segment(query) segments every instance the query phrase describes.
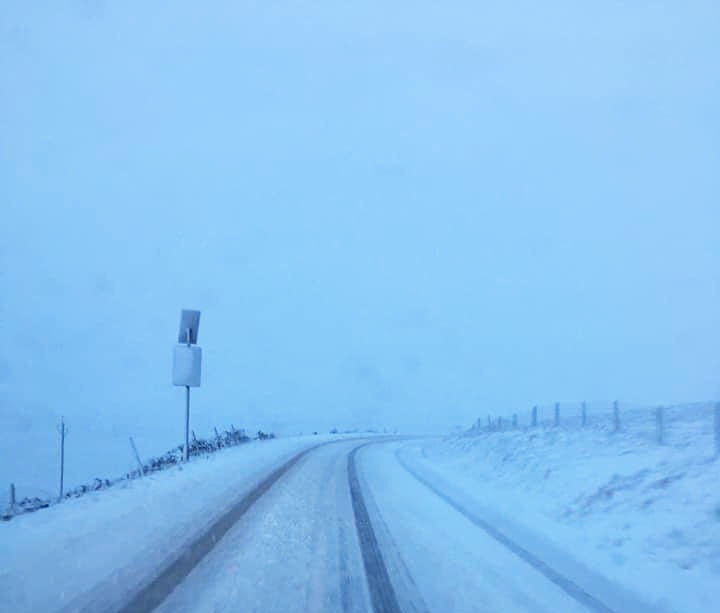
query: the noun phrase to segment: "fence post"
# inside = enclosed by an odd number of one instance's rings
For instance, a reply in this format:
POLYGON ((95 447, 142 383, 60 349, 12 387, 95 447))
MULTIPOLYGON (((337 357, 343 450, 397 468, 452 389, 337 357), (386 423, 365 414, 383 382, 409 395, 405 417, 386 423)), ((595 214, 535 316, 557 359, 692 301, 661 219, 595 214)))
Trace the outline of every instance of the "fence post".
POLYGON ((517 418, 517 414, 515 413, 512 418, 512 426, 513 428, 517 428, 518 422, 517 418))
POLYGON ((587 408, 586 403, 584 400, 582 403, 581 426, 585 427, 587 423, 587 408))
POLYGON ((560 406, 559 402, 556 402, 555 405, 554 424, 556 427, 559 426, 560 422, 560 406))
POLYGON ((489 432, 492 428, 492 425, 491 418, 489 415, 487 418, 487 429, 489 432))
POLYGON ((613 406, 613 412, 614 432, 616 433, 620 431, 620 424, 619 405, 618 401, 614 401, 613 406))
POLYGON ((15 513, 16 497, 15 487, 14 483, 11 483, 10 486, 10 511, 13 515, 15 513))
POLYGON ((720 457, 720 402, 715 404, 714 418, 715 444, 716 456, 720 457))
POLYGON ((502 417, 498 417, 497 425, 497 429, 500 430, 502 430, 503 424, 502 417))
POLYGON ((656 409, 656 421, 657 443, 661 446, 664 442, 664 420, 663 407, 659 405, 656 409))
POLYGON ((537 425, 537 406, 533 406, 532 411, 532 419, 531 423, 532 427, 536 427, 537 425))
POLYGON ((144 466, 141 460, 132 436, 130 436, 129 439, 132 449, 140 471, 141 476, 145 476, 144 466))

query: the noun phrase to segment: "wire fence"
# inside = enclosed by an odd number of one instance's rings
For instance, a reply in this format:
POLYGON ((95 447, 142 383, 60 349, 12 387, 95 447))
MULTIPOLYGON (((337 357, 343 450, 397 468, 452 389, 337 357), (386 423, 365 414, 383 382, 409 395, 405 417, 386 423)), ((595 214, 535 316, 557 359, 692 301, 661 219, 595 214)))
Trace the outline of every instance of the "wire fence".
MULTIPOLYGON (((182 463, 184 458, 184 445, 179 445, 160 456, 148 458, 144 463, 139 455, 133 439, 129 437, 130 448, 138 467, 117 478, 95 478, 92 482, 77 486, 65 491, 63 485, 63 472, 62 465, 64 453, 61 452, 60 487, 59 496, 53 497, 26 496, 16 500, 16 488, 14 482, 9 485, 8 504, 3 510, 0 506, 0 519, 7 521, 18 515, 47 508, 66 499, 82 496, 90 492, 109 488, 121 482, 139 478, 151 473, 168 469, 182 463)), ((233 427, 220 433, 214 428, 214 436, 206 439, 196 437, 194 431, 189 446, 189 457, 206 456, 226 448, 237 446, 252 441, 251 437, 247 436, 245 430, 233 427)), ((65 436, 68 430, 63 419, 60 430, 60 447, 64 450, 65 436)), ((274 434, 258 431, 255 440, 264 440, 276 438, 274 434)))
POLYGON ((555 428, 575 430, 584 428, 634 436, 658 445, 669 445, 675 447, 704 447, 720 457, 720 403, 702 402, 684 404, 651 406, 616 402, 604 403, 593 403, 578 401, 534 405, 530 409, 502 415, 486 415, 477 419, 469 433, 509 431, 515 429, 538 428, 542 429, 555 428))

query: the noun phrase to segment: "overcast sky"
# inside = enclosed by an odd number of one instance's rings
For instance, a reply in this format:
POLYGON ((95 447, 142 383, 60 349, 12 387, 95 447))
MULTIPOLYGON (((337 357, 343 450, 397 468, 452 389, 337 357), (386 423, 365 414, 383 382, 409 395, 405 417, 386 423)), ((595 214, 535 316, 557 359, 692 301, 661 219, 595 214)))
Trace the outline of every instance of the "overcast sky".
POLYGON ((0 418, 50 422, 63 413, 73 420, 98 419, 122 429, 172 422, 181 439, 183 391, 170 385, 171 354, 181 307, 202 309, 203 386, 194 393, 194 422, 203 432, 216 422, 290 429, 371 426, 426 429, 468 425, 478 416, 559 400, 679 401, 717 398, 720 388, 720 8, 716 1, 289 2, 3 1, 0 13, 0 418))

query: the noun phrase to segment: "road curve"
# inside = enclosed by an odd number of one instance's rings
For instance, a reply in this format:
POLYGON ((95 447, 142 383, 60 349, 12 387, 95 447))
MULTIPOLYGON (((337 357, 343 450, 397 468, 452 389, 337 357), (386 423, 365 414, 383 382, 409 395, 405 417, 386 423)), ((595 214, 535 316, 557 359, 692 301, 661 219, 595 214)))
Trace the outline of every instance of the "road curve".
POLYGON ((566 584, 563 577, 479 520, 453 499, 401 465, 395 452, 398 445, 387 439, 338 441, 308 449, 287 461, 193 542, 188 550, 118 610, 122 613, 221 613, 233 611, 339 613, 424 613, 429 612, 488 613, 611 611, 576 586, 566 584))

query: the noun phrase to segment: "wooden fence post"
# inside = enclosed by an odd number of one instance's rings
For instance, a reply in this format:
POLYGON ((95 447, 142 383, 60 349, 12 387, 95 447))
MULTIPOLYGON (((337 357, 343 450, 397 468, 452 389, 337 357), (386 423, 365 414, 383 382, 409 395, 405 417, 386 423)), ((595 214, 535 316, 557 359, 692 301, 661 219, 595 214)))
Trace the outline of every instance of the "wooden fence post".
POLYGON ((145 476, 144 466, 141 460, 135 444, 132 436, 130 436, 129 439, 132 449, 140 471, 141 476, 145 476))
POLYGON ((613 431, 616 433, 620 431, 620 421, 619 404, 617 400, 613 404, 613 431))

